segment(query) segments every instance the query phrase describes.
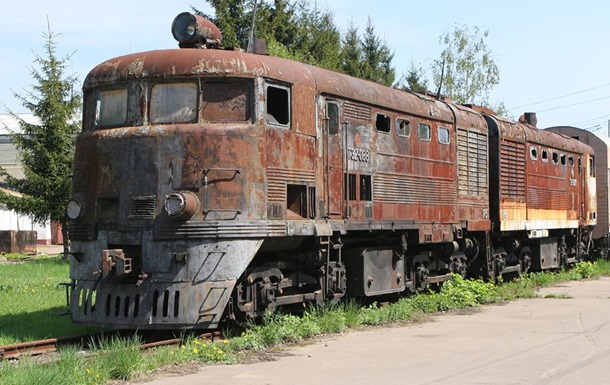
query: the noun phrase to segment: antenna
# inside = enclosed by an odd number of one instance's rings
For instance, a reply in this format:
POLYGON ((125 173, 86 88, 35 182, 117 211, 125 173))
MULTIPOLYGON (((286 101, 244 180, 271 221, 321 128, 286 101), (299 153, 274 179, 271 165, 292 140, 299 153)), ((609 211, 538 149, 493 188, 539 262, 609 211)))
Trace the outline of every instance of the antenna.
POLYGON ((445 60, 443 60, 442 65, 440 79, 438 88, 436 94, 436 98, 439 100, 443 99, 442 98, 441 94, 443 81, 444 77, 445 64, 445 60))
POLYGON ((247 52, 252 53, 254 50, 254 35, 255 21, 257 6, 257 1, 255 0, 253 8, 251 25, 247 47, 247 52))

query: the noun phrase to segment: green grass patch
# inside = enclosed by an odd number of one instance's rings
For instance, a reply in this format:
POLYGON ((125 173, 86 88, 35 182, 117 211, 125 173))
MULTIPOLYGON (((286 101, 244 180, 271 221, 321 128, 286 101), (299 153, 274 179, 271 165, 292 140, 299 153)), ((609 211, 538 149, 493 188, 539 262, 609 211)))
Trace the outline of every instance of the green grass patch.
POLYGON ((0 264, 0 320, 0 345, 4 345, 45 338, 67 336, 85 333, 91 330, 73 324, 69 316, 59 314, 67 312, 66 301, 66 289, 60 283, 69 281, 69 263, 61 258, 42 258, 26 262, 0 264))
POLYGON ((23 259, 31 257, 31 255, 20 253, 6 253, 2 252, 1 254, 0 252, 0 257, 5 258, 8 260, 16 260, 23 259))

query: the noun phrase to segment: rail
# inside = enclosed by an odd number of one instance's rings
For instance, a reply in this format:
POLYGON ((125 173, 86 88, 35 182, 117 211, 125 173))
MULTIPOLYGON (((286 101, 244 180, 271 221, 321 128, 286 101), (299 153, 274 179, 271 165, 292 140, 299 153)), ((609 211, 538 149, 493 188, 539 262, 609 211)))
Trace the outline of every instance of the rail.
MULTIPOLYGON (((92 343, 116 334, 112 333, 100 333, 98 334, 92 334, 39 340, 0 346, 0 361, 10 359, 18 359, 23 356, 36 356, 51 353, 57 351, 61 346, 72 345, 88 345, 92 343)), ((150 340, 140 345, 140 349, 144 350, 162 346, 178 345, 183 342, 183 338, 172 338, 170 339, 150 340)), ((198 335, 199 338, 207 339, 211 341, 222 338, 221 333, 217 331, 198 335)))

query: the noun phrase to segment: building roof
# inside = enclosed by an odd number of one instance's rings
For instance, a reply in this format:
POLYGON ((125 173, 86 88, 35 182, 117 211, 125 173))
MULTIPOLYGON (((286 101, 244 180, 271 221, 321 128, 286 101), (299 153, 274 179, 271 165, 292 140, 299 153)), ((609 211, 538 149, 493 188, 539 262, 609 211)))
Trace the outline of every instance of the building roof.
MULTIPOLYGON (((0 114, 0 135, 8 135, 11 133, 19 133, 20 131, 19 121, 12 116, 8 114, 0 114)), ((35 124, 39 122, 38 118, 32 114, 17 114, 18 117, 26 121, 26 122, 35 124)))

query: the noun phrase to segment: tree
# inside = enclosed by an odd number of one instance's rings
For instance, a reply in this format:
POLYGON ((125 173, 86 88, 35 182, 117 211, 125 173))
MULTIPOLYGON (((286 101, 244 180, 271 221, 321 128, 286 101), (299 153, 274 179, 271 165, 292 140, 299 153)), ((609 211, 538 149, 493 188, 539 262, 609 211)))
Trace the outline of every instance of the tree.
POLYGON ((205 17, 211 20, 220 30, 223 36, 223 45, 226 47, 240 47, 245 48, 248 40, 251 23, 251 11, 253 8, 253 2, 246 0, 206 0, 214 9, 215 13, 215 17, 206 14, 191 6, 194 13, 205 17))
POLYGON ((317 1, 300 0, 297 4, 298 10, 296 20, 298 27, 296 37, 295 51, 304 54, 307 63, 326 68, 335 70, 339 69, 340 61, 339 54, 341 47, 341 36, 334 22, 334 16, 331 11, 327 10, 323 11, 319 8, 317 1))
POLYGON ((342 71, 355 77, 363 77, 364 73, 362 59, 362 51, 360 43, 359 33, 354 21, 350 20, 347 31, 342 41, 342 47, 340 55, 341 61, 340 67, 342 71))
POLYGON ((440 59, 435 60, 432 68, 434 81, 438 85, 442 82, 443 88, 441 92, 449 96, 459 103, 475 103, 483 105, 489 105, 488 96, 490 90, 499 83, 499 70, 492 56, 491 50, 487 47, 485 40, 488 36, 489 32, 476 26, 471 29, 464 25, 456 25, 452 31, 443 33, 439 38, 439 42, 444 46, 440 59), (444 65, 444 75, 441 80, 441 73, 444 65))
POLYGON ((362 50, 362 57, 364 64, 364 78, 390 87, 394 84, 395 76, 395 71, 391 65, 394 54, 390 50, 386 42, 383 42, 375 33, 371 17, 367 18, 367 24, 364 35, 361 42, 362 50))
POLYGON ((43 33, 45 57, 35 54, 34 62, 38 67, 29 68, 34 83, 24 96, 12 91, 14 95, 28 111, 38 118, 40 124, 30 124, 8 109, 7 113, 18 121, 21 133, 12 132, 10 135, 17 149, 23 166, 24 178, 17 178, 11 175, 4 169, 0 167, 0 177, 7 187, 23 194, 22 198, 0 192, 0 201, 10 209, 22 214, 28 215, 38 222, 49 220, 64 222, 65 206, 71 194, 71 185, 72 163, 74 151, 74 137, 80 130, 80 122, 77 118, 81 104, 79 94, 73 92, 78 77, 64 75, 70 56, 59 59, 56 55, 55 35, 51 31, 48 24, 48 32, 43 33))
POLYGON ((428 81, 426 77, 425 71, 421 65, 422 64, 416 65, 413 59, 411 59, 409 64, 410 64, 407 74, 402 77, 397 87, 404 90, 421 91, 426 91, 428 88, 428 81))

